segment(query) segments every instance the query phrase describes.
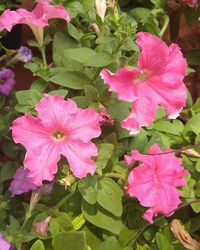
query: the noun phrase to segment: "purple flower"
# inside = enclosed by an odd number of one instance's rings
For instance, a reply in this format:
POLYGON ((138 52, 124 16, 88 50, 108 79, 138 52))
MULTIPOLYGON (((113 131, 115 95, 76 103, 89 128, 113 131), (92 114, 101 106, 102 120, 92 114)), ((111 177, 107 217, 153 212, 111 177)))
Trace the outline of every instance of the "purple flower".
POLYGON ((19 167, 16 171, 16 172, 10 185, 9 190, 12 194, 12 196, 19 195, 23 193, 28 192, 32 190, 34 190, 38 188, 39 187, 32 183, 32 179, 29 177, 28 176, 29 171, 28 170, 23 168, 24 167, 19 167))
POLYGON ((32 59, 32 52, 29 48, 22 46, 18 49, 18 53, 13 57, 12 62, 14 62, 21 61, 25 63, 31 61, 32 59))
POLYGON ((9 250, 11 246, 9 242, 5 240, 3 234, 0 233, 0 250, 9 250))
POLYGON ((5 96, 9 96, 10 93, 14 86, 16 82, 14 78, 15 76, 13 71, 9 69, 5 69, 1 71, 0 72, 0 93, 5 96))

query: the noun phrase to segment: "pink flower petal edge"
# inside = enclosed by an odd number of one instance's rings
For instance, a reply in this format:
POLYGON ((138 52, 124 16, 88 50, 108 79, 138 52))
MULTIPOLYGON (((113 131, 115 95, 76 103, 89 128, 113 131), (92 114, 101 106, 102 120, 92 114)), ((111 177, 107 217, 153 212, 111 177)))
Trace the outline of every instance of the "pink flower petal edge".
POLYGON ((31 27, 32 25, 42 27, 48 26, 48 20, 54 18, 62 18, 68 22, 72 21, 68 13, 64 7, 60 5, 49 5, 50 1, 44 0, 39 0, 38 4, 35 7, 31 12, 21 8, 15 11, 13 11, 9 9, 5 10, 1 16, 0 17, 0 30, 6 29, 10 32, 13 26, 17 25, 18 24, 26 24, 30 26, 31 27))
POLYGON ((29 175, 35 185, 41 185, 43 180, 47 180, 50 181, 54 179, 54 175, 58 169, 57 164, 62 155, 68 160, 69 166, 73 174, 78 178, 83 178, 89 173, 93 175, 97 167, 92 158, 97 155, 97 148, 91 140, 99 136, 101 133, 100 125, 101 117, 97 112, 90 108, 84 109, 78 108, 75 102, 70 99, 64 100, 64 97, 58 96, 51 96, 47 95, 40 100, 40 102, 35 106, 39 116, 35 117, 28 113, 23 116, 18 118, 13 122, 12 129, 12 135, 15 142, 23 145, 27 151, 24 160, 24 165, 29 171, 29 175))
POLYGON ((198 1, 196 0, 181 0, 181 2, 186 4, 190 7, 193 8, 197 7, 198 3, 198 1))
MULTIPOLYGON (((181 187, 186 185, 186 182, 184 178, 188 173, 181 165, 181 158, 176 158, 173 153, 168 154, 156 155, 144 155, 135 150, 131 151, 131 156, 125 156, 125 161, 128 165, 135 161, 139 161, 143 163, 137 167, 133 168, 130 172, 128 178, 128 184, 126 188, 126 192, 132 197, 136 197, 139 201, 141 205, 145 207, 149 207, 143 216, 145 219, 151 223, 153 223, 153 217, 162 214, 168 216, 172 214, 181 202, 179 198, 180 197, 180 193, 177 187, 181 187)), ((150 147, 149 153, 152 154, 160 153, 161 151, 158 145, 155 144, 150 147)), ((170 149, 166 149, 164 152, 172 151, 170 149)))
POLYGON ((162 40, 154 35, 145 32, 141 32, 136 34, 137 37, 136 42, 141 49, 141 54, 138 60, 138 68, 133 69, 129 69, 125 67, 120 69, 115 73, 110 72, 108 69, 104 69, 100 74, 105 83, 109 84, 109 90, 117 93, 120 100, 132 102, 132 106, 130 114, 125 120, 121 122, 122 127, 129 129, 132 134, 137 134, 142 126, 149 126, 153 121, 158 107, 161 106, 165 109, 169 118, 173 119, 177 117, 186 103, 186 89, 183 80, 186 70, 187 65, 178 45, 172 44, 168 47, 162 40))

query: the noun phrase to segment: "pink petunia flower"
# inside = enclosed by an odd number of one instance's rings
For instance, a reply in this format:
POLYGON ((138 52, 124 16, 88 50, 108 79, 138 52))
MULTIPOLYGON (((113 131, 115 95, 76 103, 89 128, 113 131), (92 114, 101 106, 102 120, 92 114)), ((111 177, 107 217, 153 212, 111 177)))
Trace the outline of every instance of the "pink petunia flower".
MULTIPOLYGON (((135 197, 139 200, 140 204, 144 206, 149 208, 143 215, 144 218, 151 223, 153 223, 153 217, 160 213, 167 216, 171 215, 181 202, 179 198, 180 193, 175 187, 181 187, 186 185, 186 181, 184 180, 184 176, 188 174, 181 165, 181 159, 175 157, 173 153, 168 154, 156 155, 144 155, 135 150, 131 151, 131 156, 125 156, 125 160, 127 164, 131 164, 134 161, 140 161, 144 163, 137 167, 133 168, 129 174, 128 179, 128 186, 126 187, 126 191, 130 196, 135 197)), ((160 147, 156 144, 154 144, 149 151, 150 154, 157 154, 161 152, 160 147)), ((167 148, 164 152, 170 151, 167 148)))
POLYGON ((187 4, 189 7, 194 8, 197 6, 198 2, 197 0, 181 0, 181 2, 187 4))
POLYGON ((63 6, 59 5, 50 5, 50 0, 39 0, 39 1, 35 8, 31 12, 24 9, 20 8, 15 11, 13 11, 9 9, 5 10, 1 16, 0 17, 0 30, 6 29, 6 30, 10 32, 13 26, 17 25, 18 24, 27 24, 32 30, 39 43, 41 44, 43 40, 43 27, 48 26, 48 20, 54 18, 62 18, 68 22, 72 21, 68 13, 63 6))
POLYGON ((57 163, 60 159, 62 155, 66 157, 68 161, 70 169, 77 178, 83 178, 89 173, 94 174, 96 167, 96 165, 90 157, 97 155, 97 147, 90 140, 97 137, 101 134, 100 124, 101 117, 97 112, 90 108, 84 109, 78 108, 75 102, 69 99, 66 102, 62 96, 49 96, 47 95, 35 106, 39 116, 35 117, 28 113, 23 116, 18 118, 13 122, 12 129, 12 133, 15 143, 21 143, 27 150, 24 162, 24 167, 30 170, 29 175, 37 186, 41 185, 43 180, 47 180, 51 181, 54 177, 53 175, 57 172, 57 163))
POLYGON ((169 118, 176 118, 186 102, 186 89, 183 80, 186 70, 186 62, 177 44, 173 44, 168 47, 161 39, 151 34, 145 32, 141 32, 136 35, 137 37, 136 43, 138 44, 142 51, 138 61, 138 68, 133 69, 123 68, 119 69, 116 73, 111 73, 109 70, 105 69, 101 72, 102 79, 109 85, 109 90, 117 93, 120 100, 128 101, 132 103, 132 108, 130 114, 125 120, 121 122, 122 127, 129 129, 133 135, 139 132, 141 126, 147 126, 151 124, 155 118, 155 114, 158 107, 160 104, 166 111, 169 118))

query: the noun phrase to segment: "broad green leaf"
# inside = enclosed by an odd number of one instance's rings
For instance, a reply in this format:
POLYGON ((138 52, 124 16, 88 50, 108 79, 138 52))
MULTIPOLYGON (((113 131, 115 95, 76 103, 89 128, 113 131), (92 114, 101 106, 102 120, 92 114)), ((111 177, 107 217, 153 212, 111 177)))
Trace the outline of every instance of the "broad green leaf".
POLYGON ((83 32, 81 30, 77 30, 77 28, 71 23, 70 22, 67 26, 68 31, 71 37, 72 37, 78 41, 83 37, 83 32))
POLYGON ((86 75, 81 72, 69 71, 65 71, 51 77, 50 80, 51 81, 59 85, 73 89, 77 89, 77 90, 85 88, 83 87, 90 82, 90 80, 86 75))
POLYGON ((96 159, 97 169, 98 170, 100 171, 105 168, 108 162, 112 155, 114 149, 114 145, 112 144, 107 143, 103 143, 99 145, 98 155, 96 159))
POLYGON ((52 241, 53 249, 56 250, 62 250, 66 248, 68 250, 87 250, 86 237, 84 232, 80 232, 76 231, 77 232, 62 232, 55 236, 52 241))
POLYGON ((77 48, 65 50, 64 54, 73 59, 87 66, 97 67, 101 67, 109 65, 113 61, 113 57, 108 52, 96 53, 94 50, 84 47, 80 48, 77 48))
POLYGON ((180 121, 176 121, 173 123, 172 123, 168 121, 160 120, 162 121, 157 121, 154 126, 154 129, 161 132, 164 132, 175 135, 180 135, 181 131, 185 128, 184 127, 183 125, 181 127, 180 123, 182 124, 180 121))
POLYGON ((54 35, 53 44, 53 61, 57 67, 64 67, 68 69, 66 70, 73 70, 77 71, 81 70, 82 66, 78 62, 73 60, 73 58, 69 58, 64 52, 65 50, 78 47, 78 43, 73 39, 63 33, 59 32, 58 32, 54 35))
POLYGON ((82 211, 85 218, 88 221, 94 225, 98 227, 106 230, 111 232, 115 234, 119 234, 123 226, 123 225, 120 219, 107 212, 99 206, 95 204, 96 205, 92 205, 88 203, 83 200, 82 203, 82 211))
POLYGON ((49 230, 53 237, 54 236, 55 236, 60 232, 61 228, 61 227, 56 218, 52 218, 50 221, 49 228, 49 230))
POLYGON ((166 4, 166 0, 151 0, 152 3, 158 8, 164 8, 166 4))
POLYGON ((95 204, 97 200, 98 185, 97 178, 95 175, 88 175, 88 176, 79 182, 79 190, 81 194, 81 195, 87 202, 91 204, 95 204))
POLYGON ((43 242, 41 240, 37 240, 32 246, 30 249, 31 250, 45 250, 45 248, 43 242))
POLYGON ((57 95, 66 97, 68 93, 68 90, 64 89, 56 89, 58 90, 54 90, 47 93, 50 95, 57 95))
POLYGON ((101 244, 94 249, 95 250, 122 250, 122 248, 116 238, 112 236, 112 237, 109 238, 101 244))
POLYGON ((162 234, 158 232, 157 234, 156 232, 156 242, 159 250, 172 250, 174 249, 172 245, 171 245, 169 240, 162 234))
POLYGON ((106 210, 110 212, 116 216, 119 217, 121 216, 123 211, 122 202, 123 191, 115 181, 109 178, 104 178, 100 180, 98 187, 98 191, 97 202, 106 210))

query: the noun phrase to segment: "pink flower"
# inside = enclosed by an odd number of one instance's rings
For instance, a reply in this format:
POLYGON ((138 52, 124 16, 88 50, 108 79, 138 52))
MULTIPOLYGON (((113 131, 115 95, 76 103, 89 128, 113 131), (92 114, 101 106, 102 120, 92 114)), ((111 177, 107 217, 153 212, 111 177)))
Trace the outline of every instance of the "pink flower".
POLYGON ((0 233, 0 249, 3 250, 9 250, 11 246, 11 244, 7 241, 5 240, 3 235, 4 234, 0 233))
MULTIPOLYGON (((131 151, 131 156, 125 156, 125 160, 127 164, 131 164, 134 161, 140 161, 144 163, 139 166, 132 169, 128 177, 128 185, 126 191, 130 196, 135 197, 139 200, 140 204, 144 206, 149 208, 143 215, 144 218, 151 223, 153 223, 153 216, 156 216, 159 212, 167 216, 171 215, 181 202, 179 198, 180 192, 175 188, 178 187, 185 186, 186 182, 183 177, 188 174, 181 165, 181 159, 174 156, 174 154, 152 155, 144 155, 135 150, 131 151)), ((157 144, 154 144, 149 151, 150 154, 156 154, 162 152, 157 144)), ((167 148, 164 152, 170 151, 167 148)))
POLYGON ((41 236, 46 237, 48 236, 48 231, 49 223, 51 219, 51 216, 48 216, 47 218, 43 220, 38 222, 34 222, 32 225, 32 227, 33 231, 37 233, 41 236))
POLYGON ((66 102, 62 96, 49 96, 47 95, 35 106, 39 116, 35 117, 28 113, 23 116, 18 118, 13 122, 12 129, 12 134, 15 142, 23 144, 27 151, 25 157, 24 164, 25 168, 29 169, 29 175, 37 186, 41 185, 43 180, 53 180, 54 176, 53 176, 57 171, 57 163, 60 159, 62 155, 66 157, 68 161, 70 169, 77 178, 83 178, 89 173, 94 174, 96 167, 96 165, 90 157, 97 155, 97 147, 90 140, 97 137, 101 134, 100 124, 101 117, 97 112, 90 108, 84 109, 78 108, 75 102, 69 99, 66 102))
POLYGON ((198 2, 197 0, 181 0, 181 2, 187 4, 189 7, 194 8, 197 6, 198 2))
POLYGON ((19 195, 23 193, 30 192, 28 191, 34 190, 38 188, 35 184, 33 184, 32 180, 28 175, 29 172, 28 169, 24 169, 24 167, 19 167, 16 171, 16 172, 10 185, 9 190, 12 194, 12 196, 19 195))
POLYGON ((50 0, 39 0, 39 1, 35 8, 31 12, 21 8, 15 11, 11 11, 10 9, 5 10, 1 16, 0 17, 0 30, 6 29, 10 32, 13 26, 17 25, 18 24, 25 24, 29 25, 38 41, 41 43, 43 38, 43 27, 48 26, 48 20, 54 18, 61 18, 67 21, 68 22, 70 22, 70 17, 68 13, 63 6, 57 5, 50 5, 50 0))
POLYGON ((109 90, 117 93, 120 100, 128 101, 132 103, 132 108, 128 117, 121 123, 123 127, 129 129, 133 135, 139 132, 141 126, 147 126, 151 124, 155 118, 155 114, 158 107, 160 104, 166 111, 169 118, 176 118, 186 102, 186 89, 183 82, 186 69, 186 62, 179 48, 176 44, 173 44, 169 47, 159 38, 151 34, 145 32, 141 32, 136 35, 138 37, 136 41, 142 51, 138 63, 138 68, 133 69, 123 68, 119 69, 116 73, 112 74, 109 70, 105 69, 101 72, 102 79, 109 85, 109 90))

